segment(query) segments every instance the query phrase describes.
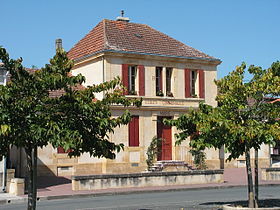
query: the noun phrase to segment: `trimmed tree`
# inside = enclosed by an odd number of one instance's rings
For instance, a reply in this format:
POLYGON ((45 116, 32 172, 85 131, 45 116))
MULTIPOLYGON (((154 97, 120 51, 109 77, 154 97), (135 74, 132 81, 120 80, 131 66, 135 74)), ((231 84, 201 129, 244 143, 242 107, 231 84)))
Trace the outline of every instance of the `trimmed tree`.
MULTIPOLYGON (((240 156, 245 155, 248 186, 248 206, 251 208, 258 206, 254 190, 251 165, 250 149, 258 150, 262 144, 274 144, 276 140, 280 140, 280 126, 278 121, 280 112, 279 107, 276 103, 268 103, 266 97, 280 96, 280 61, 272 64, 270 68, 264 70, 259 67, 250 66, 248 72, 252 75, 252 79, 248 82, 244 82, 244 76, 246 67, 244 63, 226 77, 216 81, 219 91, 219 93, 216 99, 219 105, 215 108, 205 104, 200 104, 198 110, 193 110, 175 120, 165 121, 167 123, 176 127, 180 131, 177 135, 177 144, 179 144, 184 140, 191 136, 190 146, 198 151, 207 148, 213 148, 218 149, 224 146, 226 150, 229 154, 228 161, 239 158, 240 156)), ((257 182, 254 189, 258 192, 257 182)))
POLYGON ((0 48, 0 59, 10 74, 10 80, 6 86, 0 86, 0 110, 1 114, 0 119, 0 155, 6 155, 11 146, 16 146, 25 150, 27 157, 28 185, 28 205, 27 209, 36 209, 36 203, 37 191, 36 187, 37 167, 37 148, 45 146, 49 144, 56 148, 60 146, 69 151, 69 156, 79 156, 87 151, 93 157, 115 158, 115 152, 119 152, 123 148, 123 144, 115 144, 109 140, 108 134, 114 131, 114 128, 126 124, 130 121, 130 114, 126 110, 121 116, 113 117, 109 108, 113 105, 126 107, 132 105, 141 106, 141 100, 131 99, 126 98, 123 94, 123 87, 119 78, 97 85, 83 87, 82 84, 86 80, 82 75, 72 76, 70 72, 73 65, 72 61, 68 59, 65 51, 59 48, 56 54, 45 67, 37 70, 32 74, 22 66, 22 59, 14 60, 9 58, 8 54, 4 48, 0 48), (103 99, 99 100, 95 99, 95 94, 100 92, 104 93, 103 99), (49 96, 58 91, 62 94, 53 98, 49 96))

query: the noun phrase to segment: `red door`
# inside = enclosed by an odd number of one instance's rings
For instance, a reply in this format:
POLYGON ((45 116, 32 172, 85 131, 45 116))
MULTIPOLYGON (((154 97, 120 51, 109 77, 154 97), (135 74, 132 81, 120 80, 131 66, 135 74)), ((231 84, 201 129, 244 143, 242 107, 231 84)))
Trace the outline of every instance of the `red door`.
POLYGON ((169 117, 158 117, 157 126, 157 137, 163 139, 162 144, 160 150, 158 154, 157 160, 172 160, 172 137, 171 126, 164 125, 163 123, 163 119, 165 118, 172 119, 169 117))

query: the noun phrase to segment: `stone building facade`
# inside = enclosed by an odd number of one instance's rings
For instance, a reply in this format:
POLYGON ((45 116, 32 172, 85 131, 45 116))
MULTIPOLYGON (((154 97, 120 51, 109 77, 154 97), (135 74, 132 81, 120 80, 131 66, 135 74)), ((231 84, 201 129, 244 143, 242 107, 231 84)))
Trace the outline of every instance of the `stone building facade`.
MULTIPOLYGON (((126 97, 142 98, 143 102, 140 108, 132 107, 128 108, 132 115, 132 120, 128 125, 115 129, 115 132, 110 134, 111 140, 116 143, 121 143, 125 145, 124 150, 117 154, 115 160, 93 158, 86 154, 76 158, 69 158, 62 148, 55 149, 50 146, 38 150, 38 175, 79 175, 113 173, 128 173, 144 171, 147 167, 146 162, 147 157, 146 153, 153 137, 156 136, 165 139, 162 146, 161 153, 156 159, 161 160, 183 161, 191 165, 193 161, 188 144, 189 140, 175 147, 175 138, 176 128, 167 126, 162 123, 163 118, 170 118, 175 119, 189 110, 197 108, 201 101, 216 107, 215 98, 217 94, 217 89, 214 81, 217 75, 217 67, 221 61, 184 44, 144 24, 131 23, 124 17, 117 20, 103 20, 72 48, 68 53, 69 58, 74 60, 75 64, 72 71, 73 76, 82 73, 86 78, 85 86, 105 82, 119 76, 127 88, 126 97)), ((207 163, 208 168, 219 168, 224 166, 224 152, 211 149, 206 151, 207 163)), ((119 116, 125 109, 119 106, 112 106, 112 116, 119 116)), ((226 163, 225 167, 239 167, 244 163, 242 159, 226 163)), ((267 163, 268 149, 265 145, 259 157, 267 163)), ((13 163, 23 171, 24 165, 15 159, 13 163)), ((97 98, 101 99, 104 93, 98 93, 97 98)))

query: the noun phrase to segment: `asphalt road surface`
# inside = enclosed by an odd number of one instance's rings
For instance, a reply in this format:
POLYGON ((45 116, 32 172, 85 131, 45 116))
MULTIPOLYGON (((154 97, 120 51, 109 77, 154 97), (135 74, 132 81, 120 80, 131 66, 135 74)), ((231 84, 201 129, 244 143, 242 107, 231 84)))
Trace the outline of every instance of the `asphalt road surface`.
MULTIPOLYGON (((234 187, 236 188, 214 189, 184 190, 180 191, 157 192, 139 193, 133 193, 117 195, 106 195, 94 197, 54 200, 38 201, 37 206, 37 210, 111 210, 160 210, 174 209, 183 210, 188 210, 211 209, 218 210, 223 204, 234 203, 241 201, 246 201, 247 197, 247 187, 234 187)), ((267 186, 265 187, 260 187, 260 199, 265 200, 269 203, 280 206, 280 186, 267 186)), ((26 203, 19 203, 17 204, 9 204, 1 205, 0 209, 17 210, 26 209, 26 203)))

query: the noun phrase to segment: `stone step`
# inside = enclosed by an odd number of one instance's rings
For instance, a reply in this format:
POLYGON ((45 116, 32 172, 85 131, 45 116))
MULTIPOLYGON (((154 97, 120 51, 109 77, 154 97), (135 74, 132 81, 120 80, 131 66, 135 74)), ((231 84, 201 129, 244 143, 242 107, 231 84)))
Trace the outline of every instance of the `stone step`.
POLYGON ((161 160, 163 161, 158 161, 153 164, 153 166, 149 167, 148 171, 161 171, 168 167, 180 167, 181 169, 183 168, 181 167, 186 168, 189 170, 195 170, 195 168, 187 163, 183 161, 171 160, 161 160))

